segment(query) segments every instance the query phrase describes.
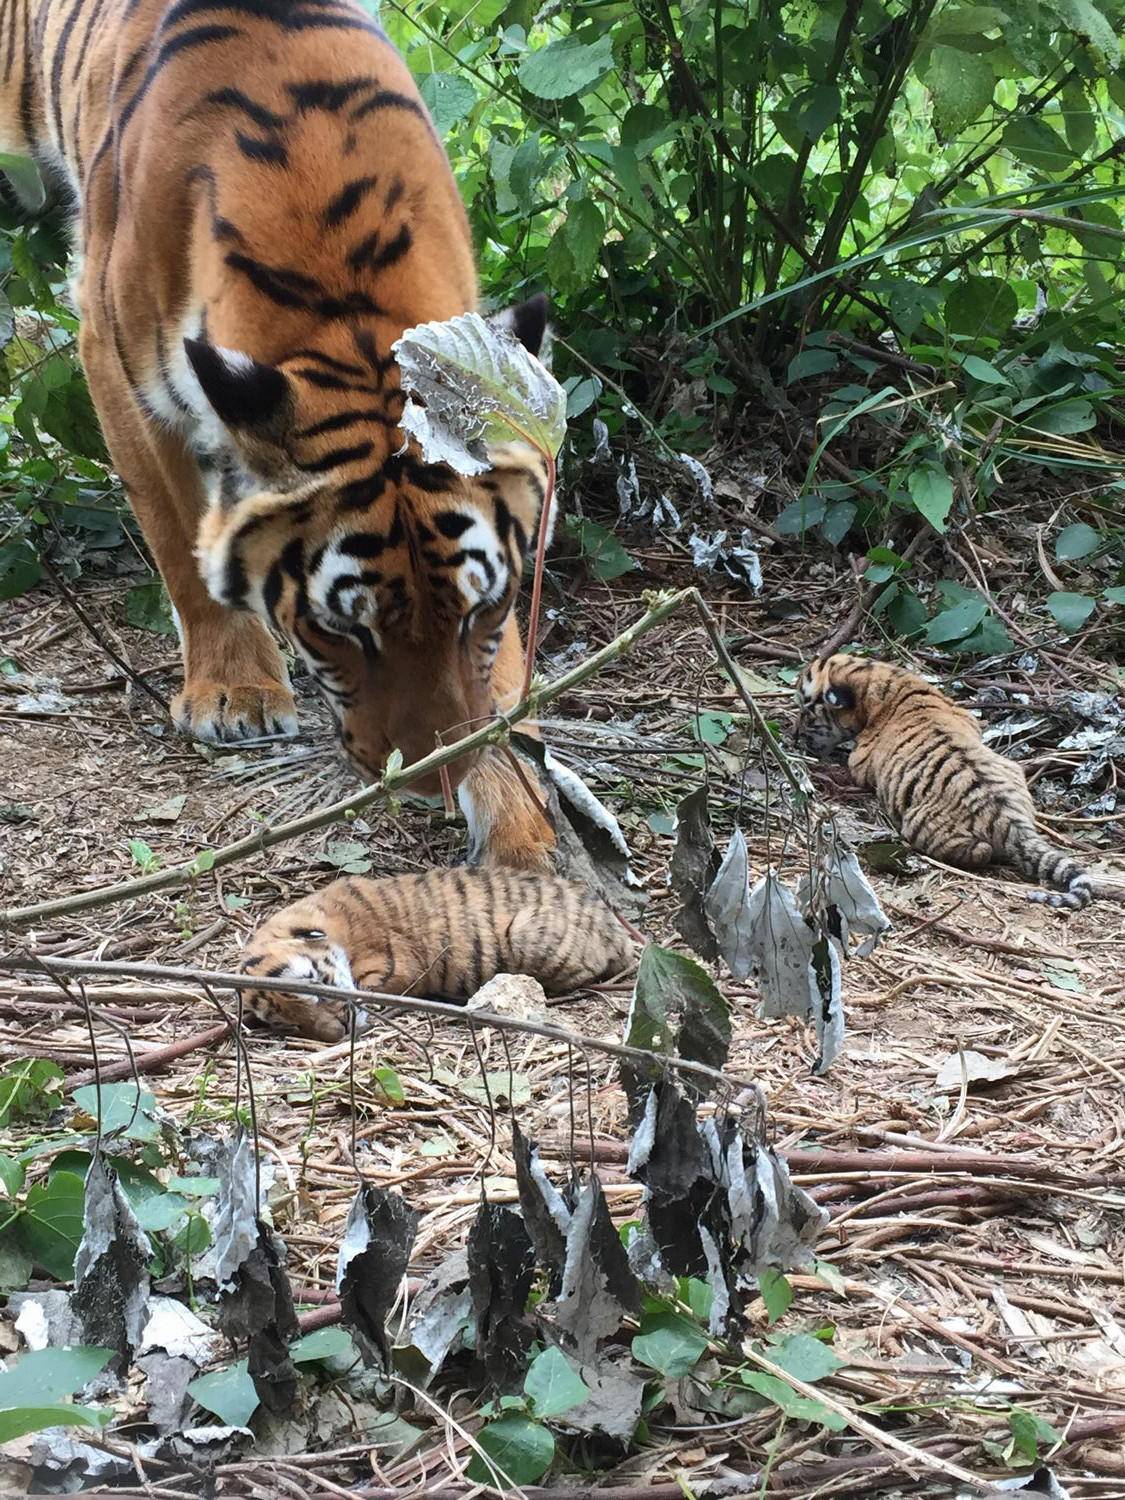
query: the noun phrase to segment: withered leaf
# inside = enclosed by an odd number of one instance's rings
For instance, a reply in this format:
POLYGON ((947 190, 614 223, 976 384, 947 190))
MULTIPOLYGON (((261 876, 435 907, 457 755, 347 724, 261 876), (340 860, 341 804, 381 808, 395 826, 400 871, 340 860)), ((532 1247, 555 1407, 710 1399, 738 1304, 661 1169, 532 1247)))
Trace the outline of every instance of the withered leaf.
POLYGON ((476 1325, 476 1351, 491 1382, 499 1389, 506 1389, 524 1369, 534 1333, 524 1313, 535 1275, 535 1251, 522 1217, 509 1207, 482 1202, 469 1233, 467 1255, 470 1294, 476 1325))
POLYGON ((390 1369, 390 1347, 385 1324, 408 1266, 419 1216, 400 1194, 368 1184, 358 1190, 351 1204, 338 1259, 336 1285, 342 1308, 342 1322, 352 1333, 366 1366, 376 1365, 385 1373, 390 1369))
POLYGON ((84 1344, 115 1350, 112 1368, 119 1370, 127 1366, 141 1342, 148 1311, 151 1246, 119 1184, 115 1169, 96 1151, 87 1172, 84 1191, 83 1234, 75 1256, 72 1310, 79 1319, 84 1344))
POLYGON ((682 800, 676 808, 676 843, 670 865, 671 887, 682 903, 675 919, 678 931, 691 948, 706 960, 713 961, 718 955, 719 949, 704 907, 706 894, 713 884, 720 867, 720 858, 716 849, 710 826, 706 786, 701 786, 682 800))

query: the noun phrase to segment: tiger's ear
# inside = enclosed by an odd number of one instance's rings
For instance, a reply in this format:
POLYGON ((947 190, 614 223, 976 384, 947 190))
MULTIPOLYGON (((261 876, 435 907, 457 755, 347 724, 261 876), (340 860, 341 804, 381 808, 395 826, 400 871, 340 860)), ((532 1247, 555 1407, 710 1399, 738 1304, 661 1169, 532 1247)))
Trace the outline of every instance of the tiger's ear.
POLYGON ((498 326, 508 329, 532 355, 540 356, 545 339, 549 306, 547 297, 540 293, 525 301, 506 309, 490 320, 498 326))
POLYGON ((187 338, 183 341, 187 359, 209 404, 219 418, 233 433, 279 442, 288 428, 292 407, 289 383, 282 371, 240 352, 223 349, 203 341, 187 338))

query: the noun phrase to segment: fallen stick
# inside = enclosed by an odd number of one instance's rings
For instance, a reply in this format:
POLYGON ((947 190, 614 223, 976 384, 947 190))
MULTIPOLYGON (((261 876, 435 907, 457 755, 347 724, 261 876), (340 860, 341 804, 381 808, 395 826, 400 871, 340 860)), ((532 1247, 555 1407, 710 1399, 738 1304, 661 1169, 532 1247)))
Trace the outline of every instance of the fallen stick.
POLYGON ((185 1038, 180 1041, 134 1054, 134 1059, 125 1058, 102 1065, 97 1069, 91 1069, 68 1080, 67 1089, 73 1089, 98 1082, 105 1083, 131 1078, 134 1073, 143 1074, 154 1072, 192 1052, 212 1045, 229 1034, 232 1029, 229 1023, 222 1022, 204 1031, 185 1038))

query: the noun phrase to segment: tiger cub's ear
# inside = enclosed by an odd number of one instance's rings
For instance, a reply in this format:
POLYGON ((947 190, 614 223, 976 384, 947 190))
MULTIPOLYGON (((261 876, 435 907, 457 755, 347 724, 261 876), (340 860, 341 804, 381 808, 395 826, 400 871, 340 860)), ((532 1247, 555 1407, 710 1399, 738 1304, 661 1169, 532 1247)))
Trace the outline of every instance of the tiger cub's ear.
POLYGON ((240 352, 223 349, 200 340, 184 339, 184 347, 188 361, 208 402, 221 421, 236 435, 243 433, 278 442, 288 428, 292 410, 292 400, 288 380, 282 371, 240 352))
POLYGON ((541 358, 547 329, 547 322, 549 306, 547 297, 540 293, 493 316, 489 321, 500 327, 508 329, 531 354, 541 358))

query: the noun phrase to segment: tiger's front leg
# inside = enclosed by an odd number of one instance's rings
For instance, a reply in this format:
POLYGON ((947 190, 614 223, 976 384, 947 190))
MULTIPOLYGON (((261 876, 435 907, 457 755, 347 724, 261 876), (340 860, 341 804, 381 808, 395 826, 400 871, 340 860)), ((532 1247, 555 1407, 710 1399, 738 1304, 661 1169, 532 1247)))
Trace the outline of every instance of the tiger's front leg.
POLYGON ((196 533, 205 500, 198 466, 179 435, 156 427, 141 409, 116 356, 96 332, 92 318, 81 325, 80 351, 109 451, 175 609, 184 665, 184 687, 173 699, 172 714, 176 727, 187 735, 220 743, 272 734, 296 734, 296 710, 284 662, 268 631, 255 617, 228 609, 211 598, 201 577, 195 554, 196 533))
MULTIPOLYGON (((556 844, 555 830, 540 808, 546 806, 546 792, 539 786, 533 766, 521 760, 519 771, 501 748, 488 749, 461 783, 457 796, 469 827, 470 841, 469 862, 489 868, 511 868, 550 872, 554 869, 553 856, 556 844)), ((492 682, 495 701, 501 709, 512 706, 518 701, 522 684, 524 657, 518 624, 514 614, 507 619, 494 666, 492 682)))

